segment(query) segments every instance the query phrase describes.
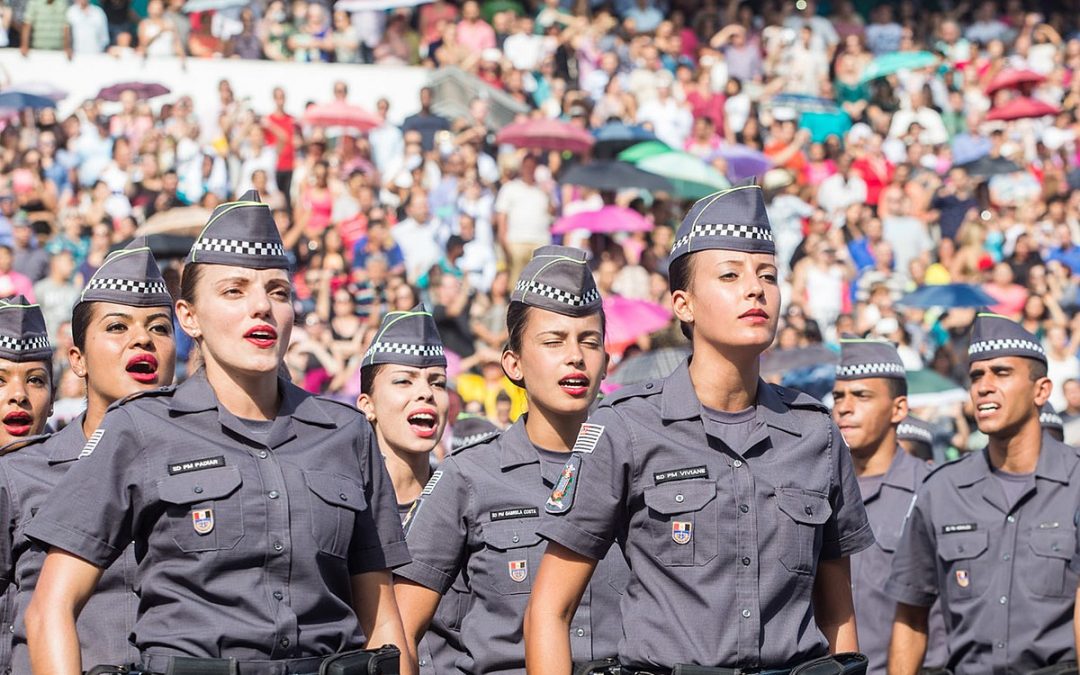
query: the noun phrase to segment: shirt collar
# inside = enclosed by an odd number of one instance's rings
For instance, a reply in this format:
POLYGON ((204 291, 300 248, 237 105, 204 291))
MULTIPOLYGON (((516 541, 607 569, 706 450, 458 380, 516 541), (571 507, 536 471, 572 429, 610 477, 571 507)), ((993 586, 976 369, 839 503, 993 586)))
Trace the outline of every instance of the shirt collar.
MULTIPOLYGON (((1057 441, 1044 431, 1041 440, 1041 447, 1035 471, 1036 478, 1068 485, 1070 475, 1078 460, 1077 450, 1057 441)), ((970 486, 991 475, 992 470, 987 447, 979 452, 980 457, 973 457, 957 467, 960 472, 955 484, 960 487, 970 486)))
POLYGON ((916 492, 919 481, 916 473, 921 463, 918 459, 910 455, 898 444, 896 448, 895 455, 883 479, 883 484, 910 492, 916 492))
POLYGON ((57 464, 77 460, 82 452, 87 442, 87 438, 83 431, 82 427, 85 417, 85 413, 73 419, 62 429, 50 438, 50 443, 54 446, 49 456, 48 464, 57 464))
POLYGON ((527 435, 525 428, 526 413, 520 416, 514 424, 497 437, 499 445, 500 459, 500 469, 506 470, 528 464, 541 462, 532 442, 527 435))

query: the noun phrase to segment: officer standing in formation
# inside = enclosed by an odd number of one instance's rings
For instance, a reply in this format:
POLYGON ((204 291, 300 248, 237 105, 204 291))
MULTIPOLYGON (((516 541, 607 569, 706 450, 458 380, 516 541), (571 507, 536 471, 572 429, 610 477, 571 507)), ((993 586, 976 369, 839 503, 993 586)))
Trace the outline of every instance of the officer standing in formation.
MULTIPOLYGON (((423 489, 431 477, 431 452, 439 443, 446 427, 449 405, 444 347, 431 314, 419 306, 412 310, 390 312, 385 315, 374 340, 362 360, 361 373, 361 392, 357 405, 372 424, 394 488, 400 516, 405 527, 423 489)), ((462 651, 459 630, 459 594, 463 592, 463 582, 458 579, 441 604, 424 639, 416 646, 421 675, 452 672, 453 666, 462 651)))
MULTIPOLYGON (((907 511, 917 488, 929 472, 926 462, 913 457, 898 446, 897 429, 908 419, 906 370, 896 348, 887 342, 845 336, 840 340, 841 352, 833 395, 833 417, 851 451, 862 497, 875 537, 875 545, 854 555, 851 562, 852 592, 857 620, 860 650, 869 658, 868 674, 884 675, 896 604, 884 591, 907 511)), ((928 667, 942 667, 946 659, 944 626, 939 606, 935 605, 930 616, 930 643, 925 661, 928 667)))
MULTIPOLYGON (((23 296, 18 295, 9 300, 0 300, 0 422, 0 454, 13 451, 14 445, 41 434, 51 413, 53 400, 52 365, 52 352, 43 315, 38 305, 28 303, 23 296)), ((10 673, 11 655, 11 638, 16 610, 16 591, 9 571, 0 573, 0 673, 10 673)), ((10 556, 10 536, 0 535, 0 558, 10 556)))
MULTIPOLYGON (((512 294, 507 319, 509 338, 502 360, 507 376, 526 390, 529 412, 501 435, 458 448, 442 465, 423 490, 408 525, 407 539, 414 562, 396 570, 398 597, 407 635, 416 641, 423 635, 444 593, 462 573, 469 583, 460 633, 466 653, 456 662, 457 673, 524 673, 525 664, 521 625, 543 549, 537 530, 545 501, 554 489, 566 488, 565 463, 598 392, 606 369, 602 304, 583 250, 552 246, 537 249, 512 294)), ((601 564, 601 572, 590 586, 580 587, 581 609, 569 614, 561 636, 568 646, 563 675, 571 670, 570 644, 575 662, 583 663, 614 656, 622 630, 618 605, 625 586, 626 564, 617 550, 601 564)))
POLYGON ((179 324, 198 344, 205 366, 182 384, 135 396, 112 408, 55 490, 63 498, 47 500, 27 525, 26 536, 50 548, 25 620, 33 670, 60 675, 78 675, 86 664, 81 663, 76 618, 104 571, 133 543, 137 557, 139 606, 133 634, 145 670, 160 673, 316 673, 327 655, 361 648, 361 630, 372 646, 391 644, 403 649, 402 673, 413 673, 395 601, 390 569, 409 561, 390 481, 368 422, 355 408, 311 396, 278 376, 294 320, 288 262, 269 208, 253 193, 216 209, 188 254, 176 308, 179 324))
MULTIPOLYGON (((121 398, 172 383, 175 363, 172 300, 152 253, 139 238, 124 249, 109 256, 90 279, 73 310, 72 327, 73 344, 68 357, 74 373, 86 381, 87 410, 59 432, 24 441, 17 451, 0 456, 0 521, 4 534, 0 546, 0 573, 16 587, 16 616, 13 639, 13 673, 30 673, 30 659, 26 642, 25 615, 47 552, 24 536, 30 517, 39 510, 63 475, 79 460, 110 405, 121 398)), ((138 653, 129 641, 136 613, 137 598, 134 592, 136 565, 133 547, 128 546, 115 563, 108 568, 80 615, 77 625, 84 664, 137 663, 138 653)))
POLYGON ((1072 621, 1078 574, 1068 567, 1077 545, 1076 524, 1078 501, 1078 451, 1053 439, 1040 425, 1040 409, 1052 392, 1044 350, 1035 337, 1017 323, 995 314, 979 313, 972 327, 969 350, 970 395, 979 429, 990 438, 985 449, 934 469, 919 489, 895 555, 886 592, 898 601, 889 656, 890 675, 915 675, 923 663, 927 642, 927 615, 932 604, 940 599, 948 635, 949 667, 956 675, 1024 673, 1075 659, 1072 621))
POLYGON ((626 388, 607 399, 583 427, 558 487, 549 497, 539 535, 549 540, 528 610, 525 635, 529 674, 565 675, 570 669, 569 619, 597 564, 617 541, 631 565, 631 578, 622 606, 624 633, 617 652, 624 673, 697 672, 724 675, 744 672, 785 673, 795 666, 818 660, 817 672, 864 672, 866 663, 861 655, 828 656, 858 650, 848 558, 874 543, 846 444, 822 403, 808 396, 760 381, 758 356, 773 343, 781 304, 775 249, 760 186, 749 185, 720 192, 695 204, 678 230, 671 257, 670 282, 675 313, 692 340, 693 355, 668 378, 626 388))

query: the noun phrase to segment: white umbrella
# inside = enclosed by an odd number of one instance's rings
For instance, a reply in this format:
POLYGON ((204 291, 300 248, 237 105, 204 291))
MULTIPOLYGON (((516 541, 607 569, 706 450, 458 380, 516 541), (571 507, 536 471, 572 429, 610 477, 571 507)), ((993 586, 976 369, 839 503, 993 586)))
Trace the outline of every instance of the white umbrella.
POLYGON ((249 4, 247 0, 189 0, 183 6, 182 11, 186 13, 191 13, 207 11, 217 11, 245 6, 249 4))
POLYGON ((414 7, 434 1, 432 0, 339 0, 334 6, 334 10, 342 10, 348 12, 357 12, 367 10, 372 10, 376 11, 389 10, 407 7, 414 7))

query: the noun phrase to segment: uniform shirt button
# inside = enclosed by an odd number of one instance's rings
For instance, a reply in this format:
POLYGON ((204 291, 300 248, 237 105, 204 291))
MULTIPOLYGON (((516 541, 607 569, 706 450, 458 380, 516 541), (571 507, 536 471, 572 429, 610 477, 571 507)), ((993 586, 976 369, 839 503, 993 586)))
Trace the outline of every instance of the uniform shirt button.
POLYGON ((194 493, 199 494, 203 493, 203 488, 200 486, 195 486, 193 489, 194 493))
POLYGON ((284 545, 280 542, 275 542, 273 545, 274 550, 278 552, 280 552, 284 550, 284 545))
POLYGON ((741 460, 736 459, 735 461, 734 459, 733 466, 736 468, 740 468, 743 464, 741 460))
POLYGON ((997 648, 1002 649, 1006 648, 1005 647, 1005 643, 1001 641, 1000 641, 996 643, 997 648))
POLYGON ((651 390, 652 389, 654 385, 650 382, 645 385, 645 387, 647 390, 651 390))
POLYGON ((1011 554, 1007 553, 1006 553, 1002 555, 1004 561, 1008 561, 1011 560, 1011 554))
POLYGON ((677 494, 674 499, 678 503, 683 503, 685 499, 684 495, 680 494, 677 494))
POLYGON ((999 603, 1003 605, 1007 603, 1007 596, 1002 595, 999 599, 999 603))
POLYGON ((1014 523, 1016 519, 1014 515, 1010 515, 1008 516, 1007 517, 1007 522, 1012 523, 1014 523))
POLYGON ((289 646, 291 642, 289 638, 287 637, 283 637, 279 642, 280 646, 284 648, 290 647, 289 646))
POLYGON ((280 496, 278 491, 274 490, 273 490, 268 493, 268 497, 271 499, 276 499, 280 496))
POLYGON ((743 609, 741 613, 744 618, 748 618, 752 615, 749 609, 743 609))
POLYGON ((347 501, 348 499, 347 495, 345 493, 341 493, 340 492, 339 497, 342 501, 347 501))
POLYGON ((748 513, 750 507, 746 504, 742 504, 739 506, 739 510, 743 513, 748 513))
POLYGON ((277 600, 282 600, 284 596, 282 592, 280 591, 274 591, 273 593, 273 597, 277 600))
POLYGON ((811 506, 807 505, 804 507, 804 511, 806 515, 811 515, 813 514, 813 510, 811 506))
POLYGON ((749 566, 751 561, 752 560, 748 557, 744 557, 740 560, 744 566, 749 566))
POLYGON ((266 459, 268 456, 268 452, 265 450, 260 450, 258 453, 258 457, 262 459, 266 459))
POLYGON ((512 542, 514 543, 518 543, 519 541, 519 537, 518 535, 514 535, 512 538, 512 542))
POLYGON ((578 628, 576 632, 577 636, 580 637, 584 637, 586 631, 582 628, 578 628))
POLYGON ((419 662, 420 667, 421 666, 425 666, 427 665, 427 661, 425 659, 421 659, 419 662))

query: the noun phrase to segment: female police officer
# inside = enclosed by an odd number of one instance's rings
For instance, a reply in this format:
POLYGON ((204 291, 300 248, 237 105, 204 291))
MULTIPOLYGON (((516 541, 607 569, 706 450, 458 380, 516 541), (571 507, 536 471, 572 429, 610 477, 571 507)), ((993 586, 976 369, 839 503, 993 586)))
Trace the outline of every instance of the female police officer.
MULTIPOLYGON (((42 436, 0 459, 0 523, 5 537, 0 542, 0 569, 17 586, 12 667, 15 673, 31 672, 25 632, 25 612, 37 582, 46 551, 32 544, 23 534, 29 519, 45 502, 56 483, 81 456, 88 438, 92 438, 109 406, 120 398, 172 383, 175 363, 171 299, 152 252, 139 238, 106 259, 87 284, 73 310, 72 329, 73 344, 68 356, 74 373, 87 381, 87 410, 56 434, 42 436)), ((137 598, 134 594, 135 558, 132 546, 106 571, 77 621, 84 664, 135 662, 139 656, 128 640, 134 623, 137 598)))
MULTIPOLYGON (((539 534, 549 540, 528 611, 525 634, 529 673, 567 673, 570 664, 566 622, 599 560, 617 539, 631 565, 631 580, 622 604, 624 631, 618 654, 625 671, 666 673, 696 666, 695 672, 727 673, 787 670, 828 654, 857 650, 847 557, 874 542, 846 448, 825 407, 808 396, 762 383, 758 375, 758 356, 774 339, 780 300, 773 241, 759 186, 736 187, 699 201, 687 214, 673 246, 670 279, 675 313, 693 339, 693 357, 664 380, 642 384, 609 398, 583 428, 561 482, 548 501, 539 534)), ((839 664, 823 664, 818 672, 843 672, 839 664)))
MULTIPOLYGON (((509 340, 502 362, 507 375, 526 389, 530 411, 500 436, 456 449, 429 481, 409 525, 407 539, 415 562, 399 570, 398 594, 407 635, 415 640, 422 636, 444 593, 462 571, 469 582, 468 608, 460 628, 466 653, 456 662, 458 673, 523 673, 525 665, 521 637, 523 615, 541 552, 536 529, 545 500, 558 479, 578 431, 596 397, 606 366, 602 305, 583 251, 553 246, 537 249, 513 292, 507 318, 509 340)), ((625 583, 626 565, 618 551, 614 550, 591 587, 581 589, 584 599, 581 610, 566 624, 564 638, 573 642, 575 660, 586 662, 613 655, 621 631, 617 603, 625 583)))
POLYGON ((285 253, 269 210, 252 191, 242 201, 220 205, 189 252, 176 309, 181 327, 196 340, 206 365, 182 385, 137 396, 112 409, 56 490, 27 527, 27 535, 51 547, 26 618, 33 670, 68 675, 81 672, 74 619, 105 569, 134 541, 138 563, 139 609, 133 634, 145 669, 154 672, 230 672, 268 674, 317 672, 323 656, 359 647, 358 623, 372 645, 405 645, 388 569, 408 561, 392 490, 368 423, 354 408, 311 397, 278 376, 294 316, 285 253))

